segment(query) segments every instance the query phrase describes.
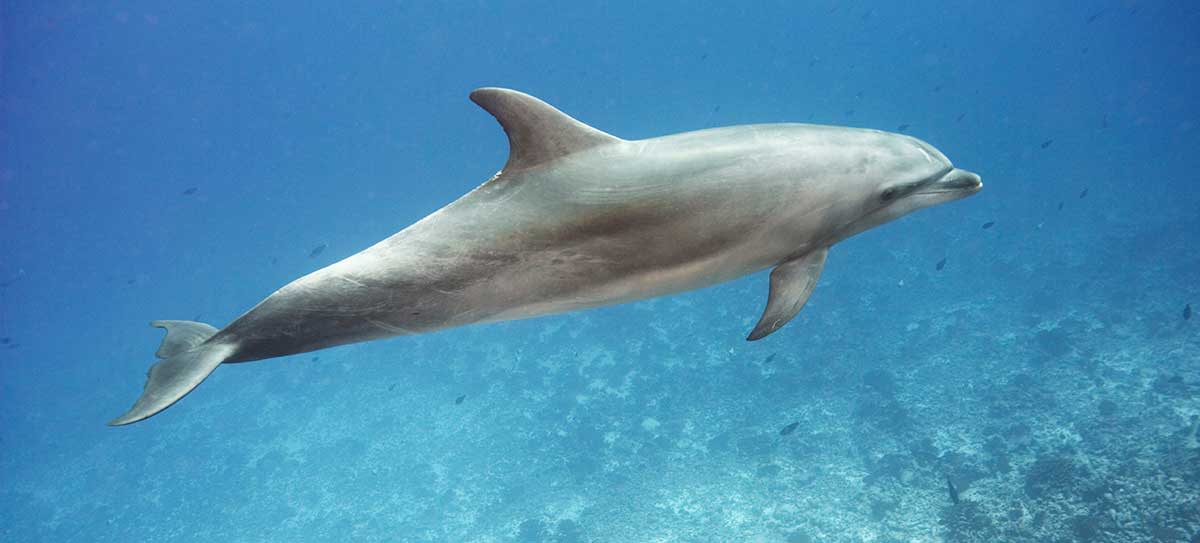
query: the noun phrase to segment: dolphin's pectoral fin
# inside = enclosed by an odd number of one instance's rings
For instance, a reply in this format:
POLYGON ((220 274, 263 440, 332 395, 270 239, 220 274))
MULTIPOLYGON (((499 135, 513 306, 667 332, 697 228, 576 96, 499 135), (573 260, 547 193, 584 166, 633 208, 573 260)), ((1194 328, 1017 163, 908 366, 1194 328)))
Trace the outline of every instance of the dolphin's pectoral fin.
POLYGON ((158 320, 150 322, 152 326, 165 329, 167 333, 155 355, 161 359, 167 358, 186 351, 202 343, 214 335, 218 330, 213 326, 199 322, 179 320, 158 320))
POLYGON ((770 275, 770 289, 768 303, 763 315, 746 340, 753 341, 763 338, 777 330, 791 320, 804 306, 816 285, 827 257, 828 251, 826 247, 808 253, 800 257, 785 262, 776 267, 770 275))
POLYGON ((578 121, 546 103, 532 96, 512 90, 499 88, 480 88, 470 94, 470 99, 494 116, 506 132, 510 145, 510 154, 503 173, 512 173, 534 167, 572 153, 603 144, 618 142, 622 140, 578 121))
POLYGON ((213 344, 202 343, 188 350, 177 353, 151 366, 143 392, 134 405, 124 414, 109 422, 111 426, 125 425, 145 419, 167 408, 195 388, 201 382, 218 366, 235 352, 237 345, 225 343, 213 344))

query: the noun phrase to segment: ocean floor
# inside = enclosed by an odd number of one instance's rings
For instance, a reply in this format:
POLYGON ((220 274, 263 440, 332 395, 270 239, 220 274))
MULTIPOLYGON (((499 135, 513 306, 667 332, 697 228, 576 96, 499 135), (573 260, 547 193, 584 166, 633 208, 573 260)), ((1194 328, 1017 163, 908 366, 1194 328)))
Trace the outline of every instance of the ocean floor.
MULTIPOLYGON (((1184 268, 1106 266, 1124 257, 1118 245, 1143 242, 1130 237, 1107 252, 1071 254, 1025 266, 998 261, 989 270, 1016 279, 1006 290, 990 289, 987 276, 963 272, 962 265, 887 266, 877 274, 838 275, 879 254, 869 247, 851 248, 831 264, 809 307, 788 327, 762 342, 743 341, 759 312, 766 277, 758 276, 697 293, 595 311, 358 345, 267 362, 224 366, 183 402, 144 424, 104 431, 94 444, 46 434, 35 447, 6 447, 0 503, 7 514, 0 533, 5 541, 245 541, 680 542, 723 541, 802 542, 1195 541, 1200 527, 1200 335, 1176 305, 1142 295, 1139 283, 1186 290, 1184 268), (32 450, 56 450, 60 439, 62 454, 29 459, 32 450)), ((1159 251, 1185 242, 1182 235, 1156 238, 1159 251)), ((122 403, 131 390, 111 390, 105 403, 122 403)), ((920 261, 901 247, 897 261, 920 261)))

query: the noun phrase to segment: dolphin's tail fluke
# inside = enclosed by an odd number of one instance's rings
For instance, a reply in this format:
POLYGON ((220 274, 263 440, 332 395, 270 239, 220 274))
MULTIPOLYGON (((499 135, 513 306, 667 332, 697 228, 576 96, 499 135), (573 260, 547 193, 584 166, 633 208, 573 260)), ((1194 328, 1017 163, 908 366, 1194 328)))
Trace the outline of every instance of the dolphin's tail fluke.
POLYGON ((145 419, 169 407, 196 387, 219 365, 234 353, 236 345, 228 343, 211 343, 207 341, 216 334, 217 329, 207 324, 189 321, 163 320, 151 322, 153 326, 163 328, 168 332, 156 354, 162 360, 151 366, 143 392, 134 405, 124 414, 109 422, 110 427, 124 425, 145 419))

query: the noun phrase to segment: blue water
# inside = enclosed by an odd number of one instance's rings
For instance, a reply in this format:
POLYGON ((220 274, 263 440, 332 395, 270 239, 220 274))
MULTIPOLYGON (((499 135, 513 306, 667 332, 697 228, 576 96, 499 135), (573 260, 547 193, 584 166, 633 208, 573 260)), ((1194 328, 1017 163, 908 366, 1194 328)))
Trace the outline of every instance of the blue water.
POLYGON ((1043 7, 1044 2, 564 3, 329 3, 317 8, 298 2, 4 2, 0 20, 0 541, 316 541, 591 542, 1194 541, 1200 531, 1200 317, 1183 318, 1188 304, 1200 311, 1200 154, 1200 7, 1193 3, 1121 0, 1043 7), (630 139, 747 122, 813 122, 904 131, 928 141, 986 181, 983 193, 879 227, 834 247, 815 295, 795 321, 762 342, 743 341, 766 303, 766 273, 672 297, 554 317, 471 327, 220 368, 192 394, 155 418, 122 429, 104 426, 136 399, 161 336, 151 319, 189 319, 224 325, 286 282, 366 248, 472 189, 502 167, 508 146, 495 120, 466 99, 480 85, 528 91, 601 130, 630 139))

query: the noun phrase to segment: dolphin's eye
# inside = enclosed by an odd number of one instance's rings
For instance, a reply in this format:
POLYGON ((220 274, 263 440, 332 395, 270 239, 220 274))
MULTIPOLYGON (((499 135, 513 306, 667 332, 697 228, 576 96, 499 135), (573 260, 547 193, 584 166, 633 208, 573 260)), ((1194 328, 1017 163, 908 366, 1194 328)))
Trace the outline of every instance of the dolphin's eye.
POLYGON ((887 189, 882 192, 880 197, 881 201, 886 202, 893 201, 891 200, 895 199, 899 191, 896 187, 892 187, 887 189))

